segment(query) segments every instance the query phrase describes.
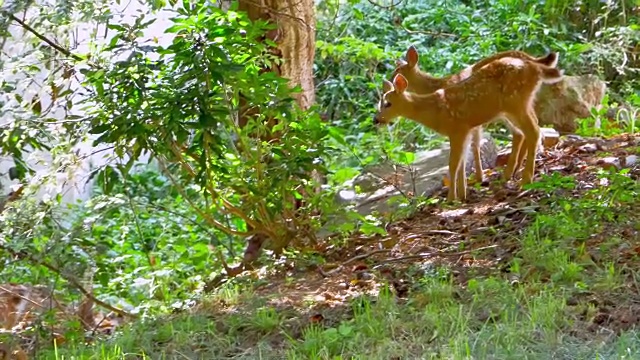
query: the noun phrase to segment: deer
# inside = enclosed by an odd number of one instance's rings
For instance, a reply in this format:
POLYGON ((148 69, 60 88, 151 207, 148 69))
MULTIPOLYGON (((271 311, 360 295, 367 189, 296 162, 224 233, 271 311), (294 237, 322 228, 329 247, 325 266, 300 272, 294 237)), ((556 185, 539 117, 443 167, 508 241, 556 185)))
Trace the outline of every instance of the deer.
POLYGON ((65 341, 63 333, 63 320, 79 320, 86 331, 91 331, 92 335, 97 333, 106 334, 112 333, 114 328, 119 325, 120 321, 116 316, 112 316, 93 313, 94 303, 92 298, 86 296, 77 307, 73 307, 69 304, 61 303, 56 299, 52 290, 46 286, 9 283, 1 283, 0 288, 0 333, 11 333, 10 341, 4 342, 0 341, 0 360, 10 359, 21 360, 28 360, 28 354, 22 347, 20 343, 21 333, 35 324, 41 315, 55 316, 56 322, 51 327, 52 334, 58 345, 65 341))
MULTIPOLYGON (((557 83, 563 79, 563 71, 537 62, 511 57, 504 57, 493 61, 475 70, 473 74, 465 79, 426 94, 418 94, 407 91, 410 82, 401 74, 396 74, 391 82, 384 80, 382 97, 377 105, 377 110, 373 120, 375 125, 388 124, 398 117, 403 117, 424 125, 438 133, 449 138, 450 144, 449 168, 450 182, 447 199, 451 201, 457 200, 466 201, 465 151, 468 144, 469 135, 475 128, 489 123, 499 118, 505 119, 523 135, 524 149, 528 154, 520 185, 532 183, 535 170, 535 157, 540 139, 540 130, 537 117, 533 109, 533 102, 542 83, 557 83)), ((515 143, 505 171, 513 172, 522 146, 515 146, 515 143)))
MULTIPOLYGON (((408 48, 405 57, 406 60, 400 59, 396 62, 396 67, 393 72, 391 78, 392 79, 398 74, 403 75, 407 80, 409 84, 408 91, 420 94, 427 94, 456 83, 466 79, 479 69, 495 60, 506 57, 522 59, 538 63, 554 68, 556 67, 559 58, 558 53, 551 52, 544 56, 537 58, 530 55, 525 52, 515 50, 500 52, 485 58, 473 65, 469 66, 460 72, 456 74, 438 78, 430 75, 420 69, 418 63, 419 55, 417 50, 413 45, 408 48)), ((484 174, 481 160, 480 147, 482 136, 482 127, 478 127, 472 131, 472 138, 471 145, 474 158, 475 177, 478 182, 483 182, 484 178, 484 174)), ((512 148, 520 147, 523 140, 523 134, 506 122, 512 134, 512 148)), ((516 161, 517 167, 512 170, 515 171, 519 168, 527 152, 523 150, 516 161)), ((505 171, 503 175, 504 180, 509 180, 513 177, 512 173, 505 171)))

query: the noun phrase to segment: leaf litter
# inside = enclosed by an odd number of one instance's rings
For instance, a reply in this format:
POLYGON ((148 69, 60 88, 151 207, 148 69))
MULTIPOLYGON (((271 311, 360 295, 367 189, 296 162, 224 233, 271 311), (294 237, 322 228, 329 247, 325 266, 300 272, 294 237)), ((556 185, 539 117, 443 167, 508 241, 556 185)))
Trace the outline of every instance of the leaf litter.
MULTIPOLYGON (((416 268, 425 273, 443 267, 450 269, 455 287, 463 288, 475 277, 505 275, 512 260, 521 248, 519 241, 540 212, 544 214, 549 189, 519 190, 512 181, 505 184, 500 178, 501 172, 490 169, 486 172, 490 180, 479 187, 469 186, 467 202, 455 205, 428 205, 407 218, 387 225, 387 236, 354 234, 339 246, 328 246, 321 252, 326 264, 303 267, 291 266, 268 277, 253 290, 254 294, 279 312, 293 316, 286 323, 286 330, 295 338, 308 325, 317 323, 329 328, 353 317, 353 311, 349 305, 359 298, 367 298, 373 301, 382 288, 389 288, 400 302, 408 300, 416 275, 416 268)), ((574 185, 571 189, 560 186, 553 190, 553 194, 571 198, 578 198, 591 189, 607 186, 597 174, 598 170, 612 167, 629 169, 629 176, 637 181, 640 177, 640 137, 625 134, 606 139, 569 136, 539 154, 536 163, 536 182, 543 175, 574 176, 574 185)), ((623 298, 611 293, 587 293, 583 296, 596 308, 595 314, 588 315, 579 304, 585 299, 573 297, 567 300, 567 306, 572 309, 576 324, 573 335, 586 337, 609 336, 632 328, 640 323, 640 292, 633 280, 628 277, 624 287, 636 290, 624 292, 623 298), (629 292, 637 294, 629 298, 629 292)), ((637 225, 621 229, 614 226, 586 240, 585 246, 590 250, 596 249, 605 241, 604 234, 620 233, 630 245, 616 250, 616 254, 608 254, 607 259, 615 258, 630 268, 640 268, 640 229, 637 225)), ((587 255, 600 267, 606 266, 588 250, 587 255)), ((446 192, 444 188, 437 196, 445 198, 446 192)))

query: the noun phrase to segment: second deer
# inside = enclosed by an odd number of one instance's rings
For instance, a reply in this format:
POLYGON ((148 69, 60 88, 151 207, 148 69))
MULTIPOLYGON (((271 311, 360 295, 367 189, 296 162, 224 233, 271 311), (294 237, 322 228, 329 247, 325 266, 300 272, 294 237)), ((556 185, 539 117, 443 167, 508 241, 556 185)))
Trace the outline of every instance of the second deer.
POLYGON ((381 124, 388 123, 401 116, 422 124, 449 138, 451 149, 449 163, 450 184, 448 195, 448 200, 466 200, 465 152, 470 133, 478 127, 503 117, 524 135, 524 149, 514 143, 513 150, 505 171, 512 173, 518 164, 519 152, 525 149, 528 154, 521 182, 525 184, 532 182, 535 170, 535 157, 540 139, 540 131, 537 118, 533 108, 533 101, 542 83, 553 83, 562 80, 562 71, 536 62, 510 57, 504 57, 488 63, 477 70, 466 79, 427 94, 417 94, 406 91, 410 84, 402 74, 395 75, 392 82, 384 81, 383 89, 384 93, 378 105, 378 110, 374 118, 374 123, 381 124))
MULTIPOLYGON (((410 46, 406 53, 405 60, 397 60, 397 66, 392 75, 392 79, 398 74, 404 75, 408 82, 408 91, 420 94, 428 94, 440 89, 467 79, 476 71, 486 65, 498 59, 508 57, 521 59, 539 63, 551 67, 555 68, 558 60, 558 54, 553 52, 539 58, 534 57, 524 52, 515 50, 497 53, 489 57, 483 59, 477 63, 466 68, 459 73, 440 78, 432 76, 420 69, 418 63, 419 55, 417 50, 414 46, 410 46)), ((483 182, 483 171, 480 150, 480 144, 482 137, 482 127, 479 126, 472 131, 472 149, 474 160, 476 181, 483 182)), ((507 122, 513 137, 513 148, 520 147, 523 140, 523 134, 511 126, 507 122)), ((521 164, 523 159, 527 152, 522 150, 519 154, 520 158, 515 160, 515 164, 521 164)), ((505 171, 503 175, 506 180, 510 179, 513 174, 505 171)), ((514 156, 513 151, 511 156, 514 156)))

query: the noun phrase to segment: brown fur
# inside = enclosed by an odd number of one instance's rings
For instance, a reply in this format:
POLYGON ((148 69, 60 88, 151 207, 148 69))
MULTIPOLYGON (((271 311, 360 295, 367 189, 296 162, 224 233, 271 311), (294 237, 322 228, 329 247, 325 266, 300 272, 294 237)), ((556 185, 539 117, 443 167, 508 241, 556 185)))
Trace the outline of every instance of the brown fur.
POLYGON ((449 200, 466 199, 466 179, 464 167, 464 152, 469 134, 476 128, 499 118, 506 118, 523 138, 517 139, 518 135, 514 132, 514 147, 504 174, 510 178, 522 159, 518 156, 523 142, 528 155, 521 184, 532 183, 535 167, 535 157, 540 137, 540 132, 536 115, 533 109, 533 101, 542 83, 552 83, 562 80, 562 71, 536 62, 510 57, 503 57, 487 64, 476 71, 466 79, 428 94, 411 93, 406 91, 409 85, 407 79, 401 74, 395 75, 393 83, 384 80, 384 94, 374 119, 376 123, 388 123, 400 116, 416 121, 449 138, 451 146, 449 165, 451 183, 448 196, 449 200))
MULTIPOLYGON (((0 285, 0 329, 13 330, 19 332, 34 322, 42 313, 53 310, 60 326, 64 324, 63 318, 79 319, 86 330, 98 333, 104 333, 111 332, 118 324, 117 319, 110 319, 100 314, 93 314, 93 303, 90 299, 86 298, 81 302, 77 309, 59 303, 47 287, 9 283, 0 285)), ((0 343, 0 360, 13 359, 24 360, 28 359, 27 353, 16 342, 10 343, 0 343)), ((55 339, 58 345, 65 342, 57 323, 53 328, 55 339)))
MULTIPOLYGON (((406 60, 398 60, 397 66, 392 75, 392 79, 398 74, 402 75, 408 80, 409 86, 406 90, 420 94, 428 94, 440 89, 454 84, 469 78, 472 74, 488 64, 498 59, 508 57, 521 59, 539 63, 555 69, 558 59, 558 53, 551 52, 545 56, 538 58, 532 56, 524 52, 515 50, 497 53, 489 57, 483 59, 477 63, 466 68, 459 73, 440 78, 434 77, 421 70, 418 65, 418 52, 412 45, 407 51, 406 56, 406 60)), ((483 171, 480 150, 480 144, 482 137, 482 127, 478 127, 472 131, 472 148, 474 159, 476 180, 483 181, 483 171)), ((514 136, 514 142, 518 139, 522 139, 522 134, 514 136)), ((519 154, 523 159, 526 154, 526 150, 519 154)), ((519 130, 510 127, 513 134, 519 130)), ((513 147, 521 145, 514 144, 513 147)), ((520 163, 522 159, 517 162, 520 163)))

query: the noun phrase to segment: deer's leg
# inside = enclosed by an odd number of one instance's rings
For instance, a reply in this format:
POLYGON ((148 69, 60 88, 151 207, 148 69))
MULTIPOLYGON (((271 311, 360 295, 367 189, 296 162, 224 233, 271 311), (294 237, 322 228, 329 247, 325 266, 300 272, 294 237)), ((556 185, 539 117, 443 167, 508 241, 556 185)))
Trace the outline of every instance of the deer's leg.
POLYGON ((512 178, 520 165, 520 162, 526 153, 525 149, 522 149, 522 146, 525 140, 525 136, 523 132, 512 124, 508 123, 508 127, 509 127, 512 133, 512 148, 511 153, 509 157, 508 162, 503 174, 503 179, 508 181, 512 178))
POLYGON ((466 199, 466 182, 464 168, 460 169, 464 158, 465 146, 469 134, 468 133, 462 134, 455 134, 450 137, 450 155, 449 162, 450 184, 448 195, 448 201, 456 200, 459 198, 466 199), (462 175, 462 180, 458 180, 458 175, 462 175))
POLYGON ((527 109, 527 112, 521 115, 521 129, 525 136, 525 144, 527 156, 521 182, 521 185, 532 183, 535 171, 535 162, 538 148, 540 141, 540 130, 537 117, 533 109, 527 109))
POLYGON ((466 166, 466 155, 468 150, 467 147, 468 143, 469 142, 465 141, 459 166, 458 166, 456 178, 457 180, 457 198, 462 201, 466 200, 466 189, 467 185, 466 166))
POLYGON ((517 161, 516 159, 513 176, 517 176, 517 174, 518 170, 522 168, 524 159, 527 156, 528 150, 526 146, 523 146, 518 154, 517 161))
MULTIPOLYGON (((514 173, 514 177, 516 175, 518 170, 522 167, 523 161, 528 152, 527 148, 525 147, 520 149, 520 151, 518 155, 518 159, 516 161, 514 173)), ((539 133, 541 134, 538 141, 540 147, 544 139, 543 133, 539 133)), ((533 117, 534 117, 539 128, 539 125, 537 115, 533 109, 532 111, 533 117)), ((536 153, 537 155, 537 150, 536 153)))
MULTIPOLYGON (((472 149, 474 158, 475 172, 475 176, 476 180, 480 183, 484 181, 483 173, 483 169, 481 155, 482 128, 482 126, 479 126, 472 130, 472 149)), ((463 164, 463 168, 466 166, 463 164)))

